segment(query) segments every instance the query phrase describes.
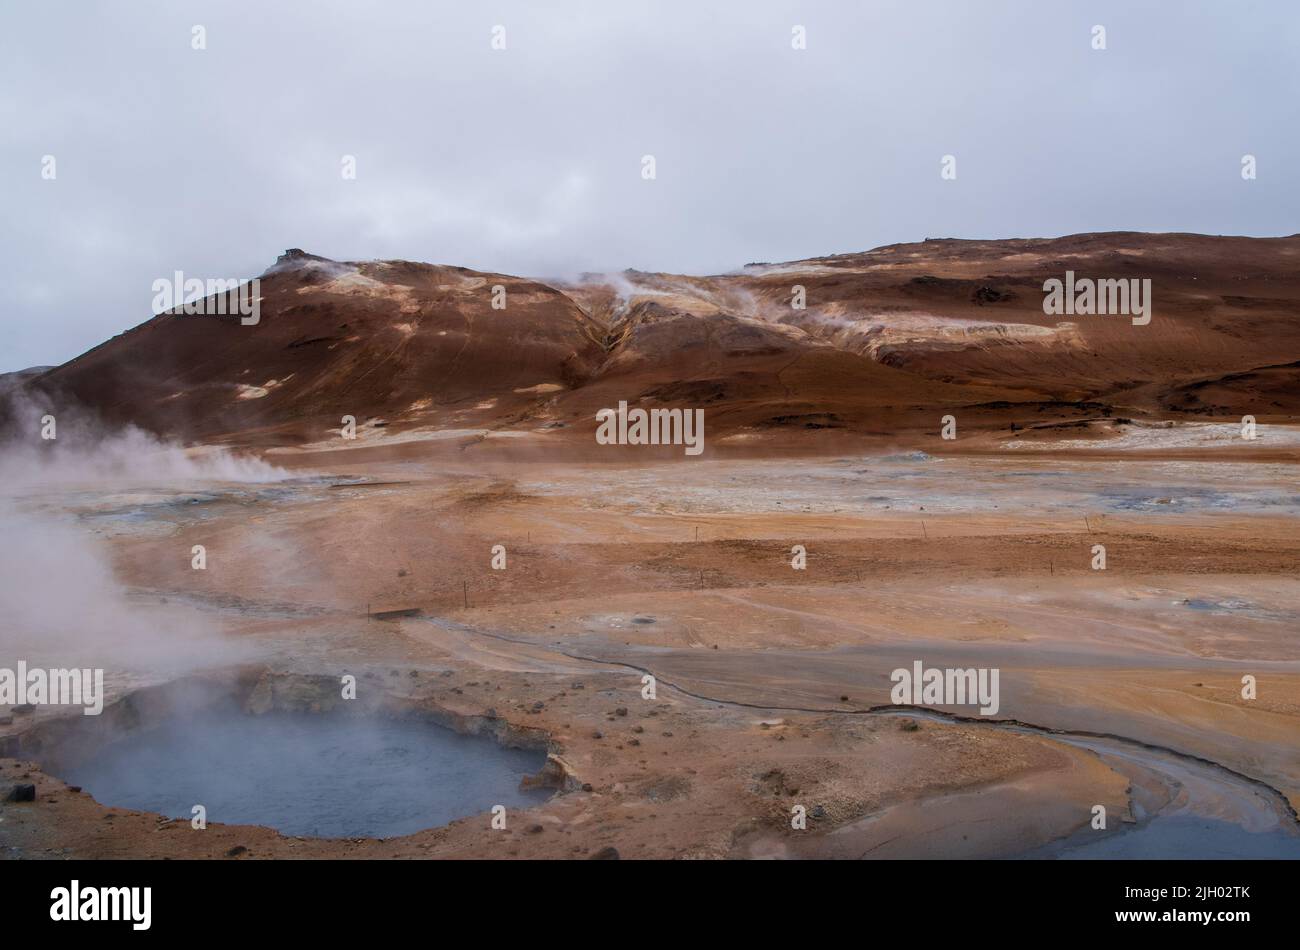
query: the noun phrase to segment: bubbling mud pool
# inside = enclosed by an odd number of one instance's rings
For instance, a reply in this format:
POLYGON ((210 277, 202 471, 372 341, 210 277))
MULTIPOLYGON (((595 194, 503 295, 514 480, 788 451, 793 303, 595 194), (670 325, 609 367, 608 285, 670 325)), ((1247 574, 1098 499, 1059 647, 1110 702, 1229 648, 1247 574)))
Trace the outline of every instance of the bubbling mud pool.
POLYGON ((520 788, 521 780, 539 771, 546 759, 544 751, 505 748, 485 737, 464 736, 434 724, 408 720, 282 712, 257 716, 232 709, 214 710, 131 733, 59 768, 60 777, 83 788, 102 804, 159 813, 172 818, 190 820, 194 805, 203 805, 209 823, 265 825, 292 836, 396 838, 505 805, 507 812, 536 805, 549 796, 545 790, 520 788))

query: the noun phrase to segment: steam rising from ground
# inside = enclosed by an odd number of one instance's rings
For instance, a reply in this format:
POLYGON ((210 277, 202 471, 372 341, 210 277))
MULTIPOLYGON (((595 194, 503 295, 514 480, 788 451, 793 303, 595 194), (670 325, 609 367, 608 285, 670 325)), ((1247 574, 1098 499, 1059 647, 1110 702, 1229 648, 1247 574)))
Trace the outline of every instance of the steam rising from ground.
POLYGON ((233 649, 212 620, 182 607, 135 603, 115 576, 108 549, 71 518, 46 511, 21 511, 11 499, 0 498, 0 519, 4 525, 4 540, 0 547, 0 665, 11 668, 20 659, 36 665, 70 668, 104 668, 109 683, 129 669, 176 672, 204 665, 230 663, 245 656, 247 651, 233 649))
POLYGON ((130 668, 166 673, 243 659, 248 651, 234 649, 214 619, 177 604, 141 603, 115 577, 109 547, 69 510, 73 503, 82 508, 100 490, 116 492, 129 487, 192 489, 203 483, 276 481, 286 474, 267 463, 214 449, 187 450, 131 426, 111 431, 78 412, 57 412, 55 440, 41 439, 41 413, 11 405, 13 429, 0 446, 0 631, 0 666, 11 667, 19 660, 67 668, 104 667, 108 681, 130 668))
POLYGON ((169 484, 188 485, 195 481, 274 482, 287 476, 283 471, 256 458, 238 456, 224 449, 213 447, 189 449, 163 440, 132 425, 110 430, 82 412, 73 411, 43 412, 27 403, 10 409, 16 424, 0 448, 0 491, 11 492, 22 487, 95 483, 151 485, 169 484), (53 440, 41 437, 48 417, 53 417, 53 440))

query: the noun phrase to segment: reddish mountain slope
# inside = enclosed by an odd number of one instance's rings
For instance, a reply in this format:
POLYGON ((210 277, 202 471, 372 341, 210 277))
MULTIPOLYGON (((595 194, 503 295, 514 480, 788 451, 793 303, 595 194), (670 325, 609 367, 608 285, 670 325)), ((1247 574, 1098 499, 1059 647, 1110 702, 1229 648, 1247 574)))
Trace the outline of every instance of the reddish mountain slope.
POLYGON ((559 443, 591 439, 596 409, 627 402, 707 409, 711 436, 806 443, 812 434, 885 435, 937 428, 940 414, 955 411, 968 431, 1093 417, 1238 418, 1245 413, 1280 423, 1300 416, 1300 237, 1261 239, 1175 234, 1108 233, 1045 240, 931 241, 701 277, 626 272, 552 284, 452 267, 401 262, 339 263, 291 250, 261 278, 261 323, 247 328, 235 317, 162 315, 22 385, 96 408, 103 416, 189 439, 218 439, 263 445, 321 441, 346 413, 396 431, 431 428, 529 432, 559 443), (1045 315, 1043 282, 1071 270, 1078 277, 1151 279, 1153 317, 1144 327, 1123 316, 1045 315), (506 309, 492 308, 492 287, 505 287, 506 309), (803 310, 790 306, 799 287, 807 298, 803 310))

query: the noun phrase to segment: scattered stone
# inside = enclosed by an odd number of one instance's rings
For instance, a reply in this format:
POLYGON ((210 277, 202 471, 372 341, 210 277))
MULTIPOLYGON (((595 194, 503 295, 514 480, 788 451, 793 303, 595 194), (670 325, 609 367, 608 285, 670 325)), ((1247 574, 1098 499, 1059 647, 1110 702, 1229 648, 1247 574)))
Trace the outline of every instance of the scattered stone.
POLYGON ((34 784, 15 784, 7 797, 7 800, 17 802, 34 802, 36 798, 36 789, 34 784))
POLYGON ((846 695, 841 695, 840 698, 840 702, 848 702, 850 698, 846 695))
POLYGON ((583 783, 580 789, 584 792, 593 792, 593 787, 591 783, 583 783))
POLYGON ((571 684, 570 688, 574 690, 580 690, 585 689, 585 685, 582 681, 577 681, 571 684))
POLYGON ((972 301, 978 305, 1001 302, 1013 299, 1015 295, 1011 292, 1003 291, 987 285, 982 285, 977 288, 972 295, 972 301))
POLYGON ((912 732, 919 730, 919 724, 913 720, 904 720, 900 725, 900 729, 903 731, 912 732))
POLYGON ((534 824, 528 828, 528 833, 533 834, 543 833, 544 829, 543 825, 539 824, 534 824))
POLYGON ((635 738, 628 740, 628 744, 632 746, 640 746, 640 740, 635 738))
POLYGON ((229 849, 226 853, 226 857, 235 857, 248 852, 247 846, 238 845, 229 849))
POLYGON ((813 810, 811 814, 813 818, 823 818, 827 816, 827 812, 823 806, 817 805, 813 810))
POLYGON ((620 855, 617 849, 611 846, 606 846, 590 856, 587 860, 620 860, 620 855))
POLYGON ((540 711, 545 708, 543 701, 538 701, 533 704, 532 709, 535 711, 540 711))
POLYGON ((639 734, 644 732, 644 727, 639 724, 633 727, 632 731, 639 734))
POLYGON ((618 707, 615 711, 615 715, 621 717, 625 717, 628 715, 628 711, 627 707, 618 707))
POLYGON ((592 738, 598 740, 604 738, 603 733, 597 730, 592 733, 592 738))

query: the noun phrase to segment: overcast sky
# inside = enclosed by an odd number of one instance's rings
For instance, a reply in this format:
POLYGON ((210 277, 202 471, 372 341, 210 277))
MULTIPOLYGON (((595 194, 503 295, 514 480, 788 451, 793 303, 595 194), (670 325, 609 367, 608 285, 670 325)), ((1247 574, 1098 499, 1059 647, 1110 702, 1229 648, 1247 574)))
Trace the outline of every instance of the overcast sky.
POLYGON ((153 280, 179 270, 197 277, 254 276, 291 245, 338 259, 403 258, 534 276, 627 268, 703 273, 934 237, 1024 237, 1119 229, 1270 235, 1300 232, 1300 2, 1092 0, 696 2, 188 2, 5 0, 0 12, 0 306, 5 328, 0 371, 61 362, 149 317, 153 280), (1256 155, 1258 179, 1242 181, 1241 159, 1256 155), (956 156, 956 181, 939 176, 943 155, 956 156), (791 49, 793 26, 806 27, 806 50, 791 49), (1092 49, 1093 26, 1106 27, 1106 50, 1092 49), (355 181, 340 174, 344 155, 356 156, 355 181), (654 155, 656 179, 642 179, 643 155, 654 155), (505 26, 506 50, 491 48, 495 25, 505 26), (206 30, 206 50, 192 49, 193 26, 206 30), (41 178, 46 155, 54 155, 56 178, 41 178))

